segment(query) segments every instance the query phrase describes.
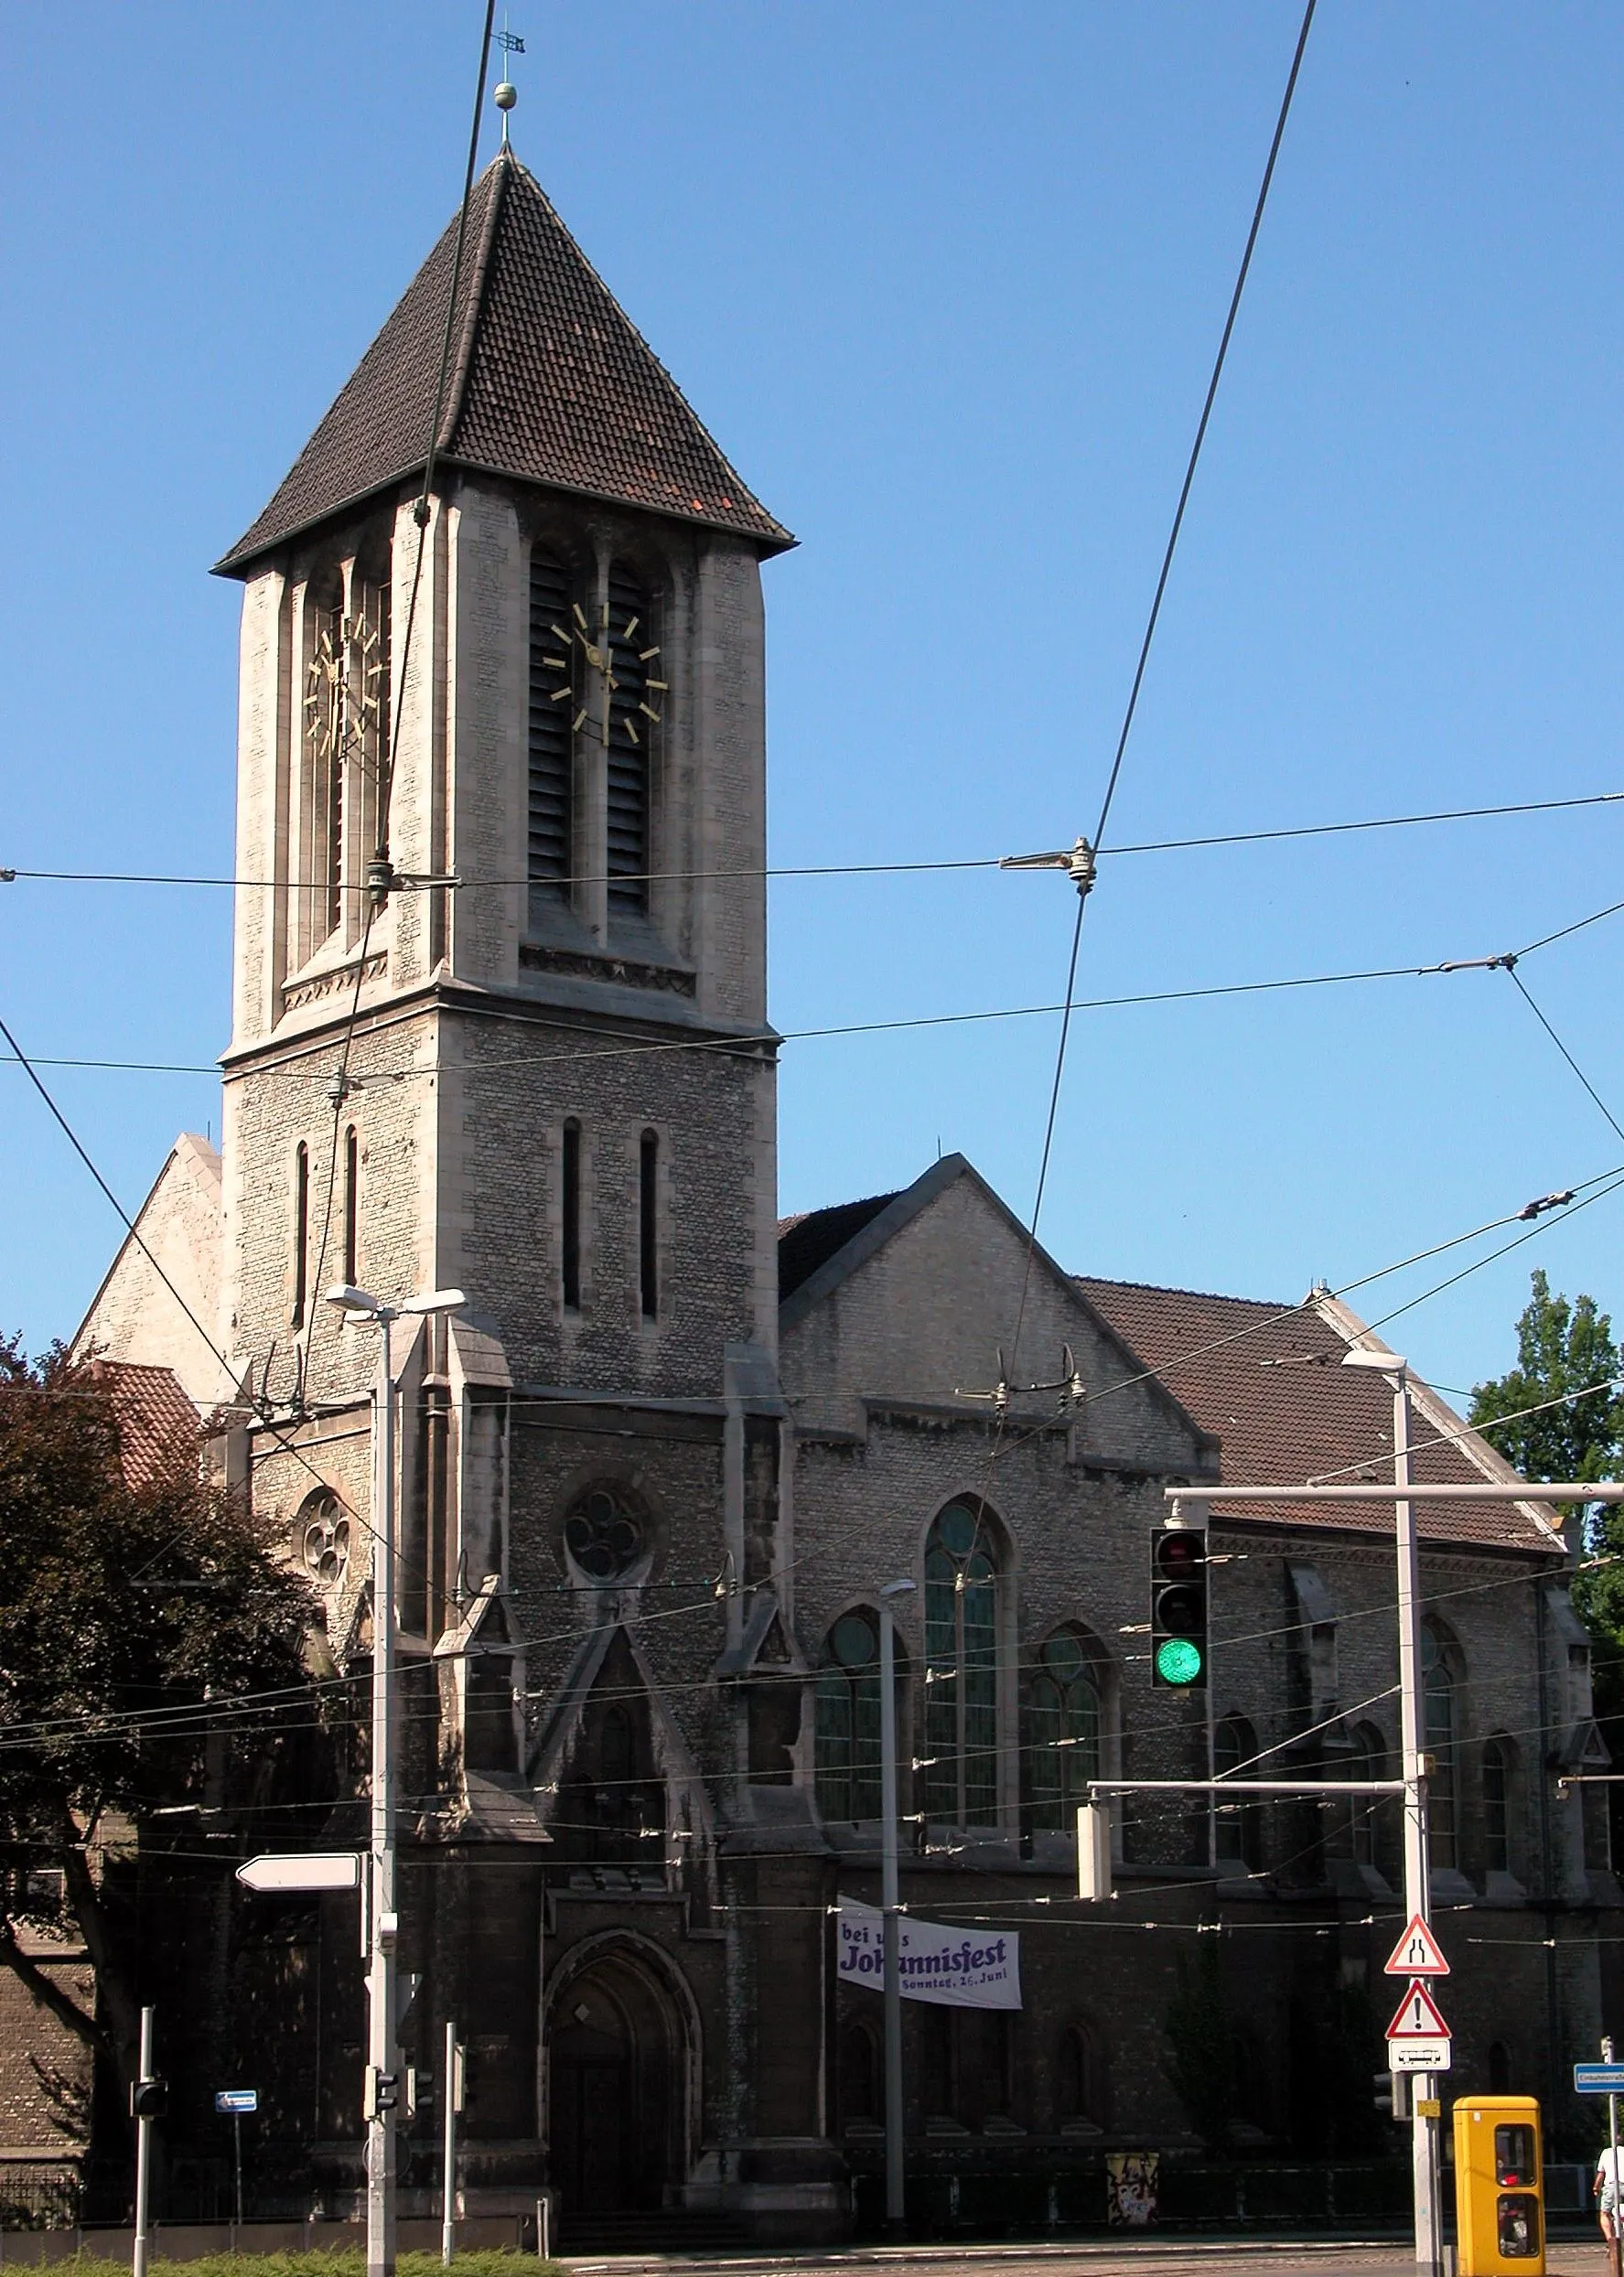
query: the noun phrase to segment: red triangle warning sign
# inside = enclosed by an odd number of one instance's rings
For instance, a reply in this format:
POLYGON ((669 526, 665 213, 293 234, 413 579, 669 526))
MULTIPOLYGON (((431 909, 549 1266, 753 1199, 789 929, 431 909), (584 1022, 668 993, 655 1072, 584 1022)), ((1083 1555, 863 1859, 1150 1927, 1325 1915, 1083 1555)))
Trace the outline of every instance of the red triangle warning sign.
POLYGON ((1396 2014, 1387 2028, 1386 2038, 1391 2041, 1419 2040, 1448 2040, 1452 2035, 1425 1983, 1415 1982, 1411 1983, 1396 2014))
POLYGON ((1384 1966, 1384 1974, 1411 1978, 1436 1978, 1449 1975, 1450 1968, 1428 1924, 1418 1915, 1413 1917, 1384 1966))

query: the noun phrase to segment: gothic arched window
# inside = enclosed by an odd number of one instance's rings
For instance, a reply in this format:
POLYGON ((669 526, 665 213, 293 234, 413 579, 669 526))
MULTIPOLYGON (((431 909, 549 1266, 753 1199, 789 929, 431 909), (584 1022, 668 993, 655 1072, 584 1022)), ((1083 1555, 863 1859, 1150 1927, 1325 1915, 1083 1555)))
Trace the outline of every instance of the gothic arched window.
POLYGON ((956 1826, 992 1825, 997 1818, 997 1569, 985 1513, 969 1501, 954 1501, 937 1516, 927 1538, 925 1563, 926 1701, 925 1711, 925 1806, 927 1818, 956 1826))
POLYGON ((1092 2025, 1079 2020, 1064 2027, 1058 2045, 1055 2078, 1055 2108, 1062 2132, 1073 2132, 1102 2130, 1105 2124, 1104 2069, 1098 2035, 1092 2025))
MULTIPOLYGON (((1220 1798, 1216 1810, 1217 1852, 1220 1858, 1239 1862, 1251 1875, 1262 1873, 1264 1865, 1264 1831, 1261 1808, 1253 1800, 1226 1804, 1220 1798)), ((1259 1751, 1255 1730, 1245 1718, 1237 1715, 1224 1718, 1214 1726, 1213 1760, 1215 1778, 1238 1774, 1255 1760, 1259 1751)))
POLYGON ((332 573, 309 585, 305 614, 306 639, 303 700, 305 758, 303 832, 307 848, 304 866, 309 888, 303 951, 308 956, 338 928, 341 918, 345 821, 345 769, 343 762, 347 709, 341 577, 332 573))
POLYGON ((566 892, 574 861, 574 731, 578 704, 576 660, 579 645, 571 635, 572 577, 565 564, 539 548, 532 555, 530 588, 528 747, 528 875, 531 886, 556 895, 566 892))
POLYGON ((1482 1788, 1485 1841, 1485 1863, 1488 1872, 1508 1874, 1511 1871, 1510 1814, 1511 1774, 1511 1743, 1497 1735, 1486 1742, 1482 1752, 1482 1788))
POLYGON ((1424 1625, 1422 1635, 1422 1671, 1424 1700, 1424 1746, 1434 1761, 1427 1786, 1431 1863, 1435 1868, 1448 1869, 1457 1865, 1457 1780, 1456 1756, 1457 1735, 1457 1681, 1450 1649, 1439 1626, 1430 1621, 1424 1625))
POLYGON ((1047 1639, 1040 1648, 1028 1691, 1027 1745, 1033 1828, 1061 1832, 1075 1826, 1077 1808, 1087 1800, 1088 1782, 1102 1774, 1102 1702, 1097 1670, 1085 1641, 1075 1629, 1067 1627, 1047 1639))
POLYGON ((622 564, 615 564, 608 575, 608 652, 612 687, 609 693, 607 779, 608 897, 611 910, 640 913, 648 910, 651 845, 651 742, 662 716, 664 682, 648 591, 636 574, 622 564))
POLYGON ((815 1763, 818 1808, 826 1820, 855 1821, 880 1816, 880 1695, 878 1621, 876 1616, 862 1608, 848 1612, 834 1623, 824 1644, 816 1692, 815 1763))
POLYGON ((386 570, 371 577, 353 564, 312 581, 306 603, 303 691, 304 753, 301 825, 307 890, 301 949, 308 956, 348 922, 351 939, 359 932, 361 872, 376 841, 390 751, 391 597, 386 570))
MULTIPOLYGON (((1353 1731, 1351 1750, 1346 1760, 1346 1777, 1352 1781, 1380 1780, 1386 1776, 1387 1751, 1384 1738, 1378 1727, 1362 1722, 1353 1731)), ((1349 1806, 1352 1853, 1356 1863, 1373 1867, 1378 1866, 1378 1817, 1382 1799, 1369 1794, 1351 1798, 1349 1806)))
POLYGON ((879 2049, 873 2030, 860 2020, 851 2020, 842 2027, 838 2046, 840 2116, 845 2131, 875 2132, 882 2119, 882 2068, 879 2049))
POLYGON ((309 1153, 307 1144, 302 1141, 296 1147, 294 1168, 293 1218, 293 1297, 289 1323, 296 1331, 304 1329, 308 1296, 309 1206, 310 1202, 309 1153))
POLYGON ((342 1226, 343 1281, 353 1287, 359 1283, 359 1141, 356 1126, 352 1123, 347 1126, 344 1138, 344 1171, 342 1198, 342 1226))

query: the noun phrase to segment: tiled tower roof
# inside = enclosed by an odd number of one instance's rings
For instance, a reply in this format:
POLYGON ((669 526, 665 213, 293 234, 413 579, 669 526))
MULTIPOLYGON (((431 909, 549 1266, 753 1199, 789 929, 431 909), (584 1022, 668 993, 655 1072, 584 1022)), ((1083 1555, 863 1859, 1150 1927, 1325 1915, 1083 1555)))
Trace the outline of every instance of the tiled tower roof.
MULTIPOLYGON (((531 173, 503 151, 477 182, 470 205, 437 449, 449 463, 629 505, 737 533, 774 553, 794 542, 744 486, 666 371, 588 263, 531 173)), ((457 232, 454 218, 260 517, 216 566, 222 574, 240 574, 258 556, 307 528, 421 469, 439 366, 457 232)))

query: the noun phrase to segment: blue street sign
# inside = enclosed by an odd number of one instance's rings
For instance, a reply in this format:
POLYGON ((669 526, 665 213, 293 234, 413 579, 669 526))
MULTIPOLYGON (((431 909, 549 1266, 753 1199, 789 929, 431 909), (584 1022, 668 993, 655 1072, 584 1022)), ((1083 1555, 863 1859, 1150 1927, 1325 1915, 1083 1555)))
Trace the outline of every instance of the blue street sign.
POLYGON ((1576 2063, 1574 2067, 1574 2089, 1577 2094, 1624 2094, 1624 2063, 1576 2063))
POLYGON ((252 2089, 215 2091, 214 2107, 218 2114, 239 2116, 257 2113, 257 2089, 252 2089))

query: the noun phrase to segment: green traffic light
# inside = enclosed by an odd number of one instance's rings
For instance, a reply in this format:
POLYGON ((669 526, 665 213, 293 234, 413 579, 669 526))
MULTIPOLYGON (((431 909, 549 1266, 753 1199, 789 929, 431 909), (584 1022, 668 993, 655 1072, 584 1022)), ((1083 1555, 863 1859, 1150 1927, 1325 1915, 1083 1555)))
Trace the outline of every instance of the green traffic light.
POLYGON ((1171 1685, 1185 1685, 1195 1681, 1203 1672, 1203 1655, 1199 1647, 1187 1638, 1170 1638, 1162 1642, 1156 1651, 1155 1668, 1163 1681, 1171 1685))

